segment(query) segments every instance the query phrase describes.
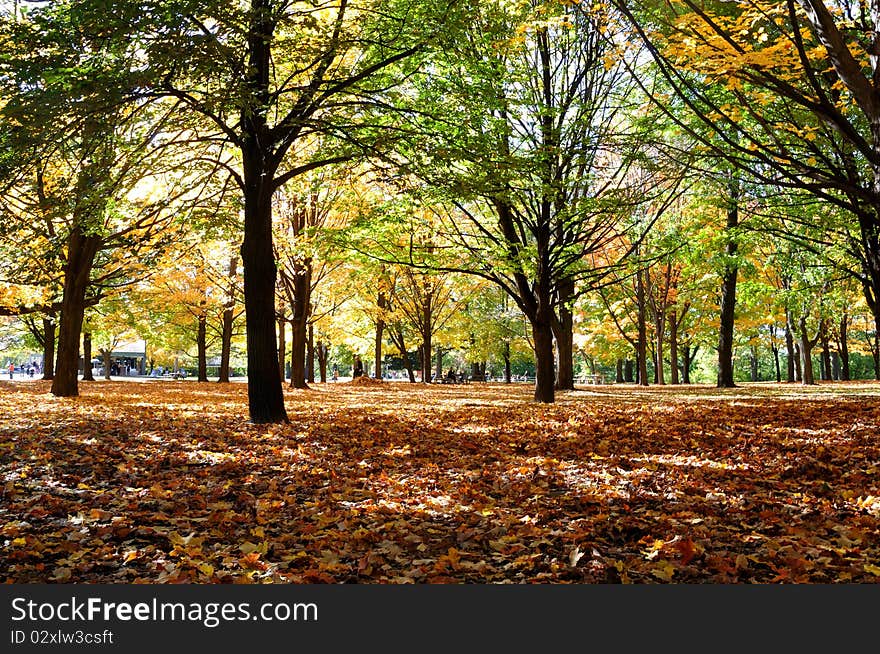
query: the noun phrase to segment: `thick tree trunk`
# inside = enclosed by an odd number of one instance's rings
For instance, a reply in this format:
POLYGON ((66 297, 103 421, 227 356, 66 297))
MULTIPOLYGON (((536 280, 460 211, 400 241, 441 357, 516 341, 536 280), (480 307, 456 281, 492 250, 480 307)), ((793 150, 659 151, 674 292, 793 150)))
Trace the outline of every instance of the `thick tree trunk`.
POLYGON ((727 258, 722 276, 721 291, 719 336, 718 343, 718 365, 717 388, 735 388, 733 359, 734 343, 735 312, 738 266, 735 259, 738 251, 737 237, 734 232, 738 225, 739 219, 738 205, 739 199, 739 192, 736 180, 732 180, 730 187, 730 194, 726 224, 727 239, 726 254, 727 258))
POLYGON ((831 362, 830 336, 828 332, 828 321, 823 319, 820 328, 819 337, 821 345, 821 379, 824 381, 830 381, 834 378, 832 377, 831 362))
POLYGON ((718 360, 718 369, 717 388, 735 388, 733 358, 733 339, 735 298, 737 278, 737 267, 731 267, 724 275, 722 280, 721 305, 721 318, 719 331, 718 360))
POLYGON ((64 274, 64 282, 58 339, 57 365, 51 389, 53 395, 61 397, 78 396, 79 345, 85 309, 85 298, 95 257, 101 244, 100 236, 92 234, 86 234, 83 227, 78 224, 73 227, 68 238, 67 257, 64 274))
POLYGON ((244 153, 245 187, 245 217, 244 238, 241 248, 244 278, 245 313, 247 330, 248 396, 250 421, 256 424, 287 422, 288 418, 285 410, 276 345, 275 296, 276 268, 272 243, 272 229, 271 186, 260 163, 264 157, 255 143, 250 151, 246 148, 244 153))
POLYGON ((53 316, 49 316, 42 319, 43 325, 43 338, 42 342, 43 350, 43 380, 52 380, 54 377, 54 364, 56 331, 56 324, 53 316))
POLYGON ((624 383, 631 383, 635 381, 634 372, 634 367, 633 360, 627 358, 624 362, 624 383))
POLYGON ((90 332, 84 332, 82 337, 83 343, 83 381, 95 381, 92 368, 92 337, 90 332))
POLYGON ((197 339, 197 382, 208 382, 207 369, 207 318, 206 314, 202 313, 198 316, 197 339))
MULTIPOLYGON (((104 379, 108 381, 111 380, 112 364, 112 351, 109 349, 101 349, 100 351, 102 356, 104 371, 104 379)), ((90 362, 88 365, 90 368, 90 362)))
POLYGON ((532 323, 532 333, 535 353, 536 377, 534 401, 544 403, 553 403, 555 399, 554 350, 553 345, 553 333, 549 315, 544 320, 538 319, 532 323))
POLYGON ((815 385, 815 381, 811 356, 813 345, 809 337, 807 329, 806 318, 802 316, 799 321, 799 343, 801 359, 802 385, 815 385))
POLYGON ((265 108, 269 103, 269 82, 272 70, 271 47, 275 23, 266 0, 251 0, 251 21, 248 32, 246 87, 252 101, 241 108, 241 148, 244 189, 244 233, 240 252, 243 266, 248 370, 248 397, 250 421, 255 424, 288 422, 277 355, 275 325, 275 288, 277 271, 274 254, 272 228, 272 201, 274 176, 277 165, 269 151, 274 141, 266 122, 265 108))
POLYGON ((848 333, 849 317, 845 311, 841 318, 839 328, 839 349, 841 361, 841 375, 840 377, 842 381, 851 381, 850 359, 848 345, 848 333))
POLYGON ((615 383, 624 383, 624 363, 622 359, 618 358, 616 361, 616 368, 615 383))

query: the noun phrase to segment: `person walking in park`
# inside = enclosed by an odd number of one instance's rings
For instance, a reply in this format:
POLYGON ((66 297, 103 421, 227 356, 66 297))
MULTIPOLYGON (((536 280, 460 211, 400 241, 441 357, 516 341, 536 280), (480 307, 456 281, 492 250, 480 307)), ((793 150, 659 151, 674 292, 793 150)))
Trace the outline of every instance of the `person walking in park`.
POLYGON ((8 367, 9 379, 12 380, 13 378, 15 366, 11 361, 8 367))

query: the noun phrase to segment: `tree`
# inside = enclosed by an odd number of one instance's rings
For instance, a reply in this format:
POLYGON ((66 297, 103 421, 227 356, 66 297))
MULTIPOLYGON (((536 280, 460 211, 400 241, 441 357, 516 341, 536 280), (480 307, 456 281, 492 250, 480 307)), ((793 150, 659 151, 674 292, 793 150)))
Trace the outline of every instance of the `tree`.
POLYGON ((145 41, 157 94, 171 95, 215 127, 219 139, 235 152, 236 161, 225 162, 242 193, 244 221, 241 257, 243 266, 247 337, 249 414, 253 423, 286 422, 275 338, 275 295, 276 269, 272 240, 273 195, 289 181, 318 167, 351 159, 356 153, 381 147, 391 123, 375 110, 389 107, 388 97, 411 70, 400 67, 422 50, 449 10, 444 4, 387 1, 361 4, 347 0, 329 3, 317 12, 311 3, 282 0, 251 0, 241 5, 170 0, 158 4, 164 13, 145 41), (319 134, 335 139, 338 146, 314 149, 312 141, 319 134))

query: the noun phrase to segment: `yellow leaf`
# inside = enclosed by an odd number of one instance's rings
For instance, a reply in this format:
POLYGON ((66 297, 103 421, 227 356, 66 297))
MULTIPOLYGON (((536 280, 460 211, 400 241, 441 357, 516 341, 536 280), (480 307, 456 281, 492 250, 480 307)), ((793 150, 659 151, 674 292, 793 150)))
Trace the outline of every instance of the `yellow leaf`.
POLYGON ((880 567, 872 564, 864 564, 864 570, 876 576, 880 577, 880 567))

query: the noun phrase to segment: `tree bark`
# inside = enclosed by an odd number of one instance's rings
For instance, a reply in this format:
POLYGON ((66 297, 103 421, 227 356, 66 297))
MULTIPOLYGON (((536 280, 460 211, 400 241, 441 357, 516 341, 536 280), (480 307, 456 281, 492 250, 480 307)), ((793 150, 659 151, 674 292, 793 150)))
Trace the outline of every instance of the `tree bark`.
POLYGON ((511 361, 510 342, 505 340, 502 354, 504 363, 504 380, 506 384, 512 383, 512 372, 511 361))
POLYGON ((809 337, 807 328, 806 317, 802 316, 799 320, 799 342, 801 363, 802 385, 815 385, 815 381, 811 356, 813 345, 809 337))
POLYGON ((726 254, 727 258, 722 276, 719 337, 718 344, 718 367, 717 388, 735 388, 733 359, 734 341, 735 311, 738 265, 735 260, 738 249, 737 238, 733 231, 738 226, 739 218, 738 208, 739 194, 736 182, 732 181, 730 188, 731 195, 727 212, 726 228, 727 234, 726 254))
POLYGON ((58 339, 58 348, 56 372, 51 389, 52 394, 59 397, 78 396, 79 345, 85 310, 85 299, 95 258, 102 240, 98 235, 86 233, 84 228, 78 221, 72 229, 68 238, 67 257, 64 273, 64 282, 58 339))
POLYGON ((274 19, 267 0, 252 0, 248 40, 248 60, 246 86, 253 100, 242 108, 240 145, 244 186, 244 233, 240 253, 243 266, 248 370, 248 397, 250 421, 255 424, 288 422, 277 355, 275 325, 275 288, 277 271, 274 254, 272 228, 272 199, 277 163, 269 150, 273 140, 267 125, 266 108, 269 104, 269 83, 271 72, 271 42, 274 30, 274 19))
POLYGON ((838 337, 839 337, 839 349, 841 361, 841 381, 847 381, 851 380, 850 360, 848 345, 848 334, 849 316, 845 311, 840 321, 838 337))
POLYGON ((830 381, 834 378, 832 377, 831 362, 830 336, 828 332, 828 321, 823 319, 820 326, 819 337, 821 345, 821 379, 824 381, 830 381))
POLYGON ((536 376, 534 399, 536 402, 553 403, 555 399, 555 391, 553 332, 549 316, 545 316, 543 320, 537 319, 532 325, 532 333, 535 352, 536 376))

